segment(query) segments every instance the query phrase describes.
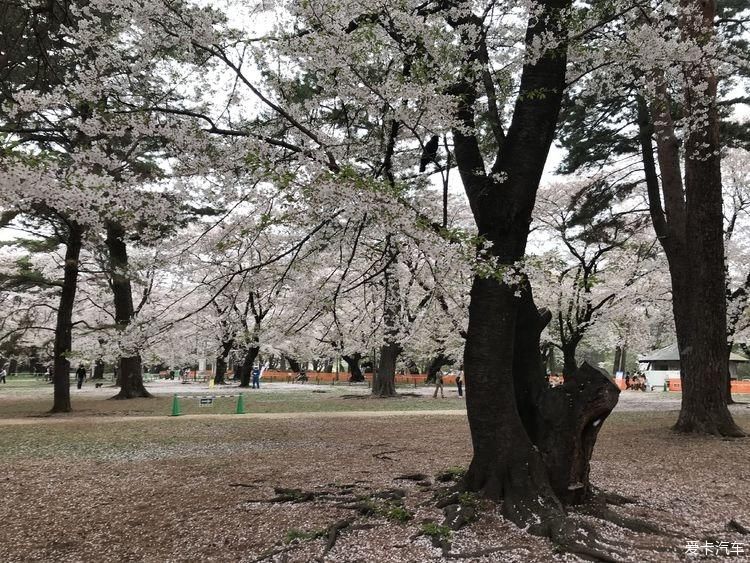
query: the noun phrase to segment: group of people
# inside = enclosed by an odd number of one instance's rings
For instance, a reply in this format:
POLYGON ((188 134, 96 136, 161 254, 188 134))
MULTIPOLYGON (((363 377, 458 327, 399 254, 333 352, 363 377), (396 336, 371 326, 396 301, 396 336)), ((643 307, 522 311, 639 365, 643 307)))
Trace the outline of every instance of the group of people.
POLYGON ((647 391, 647 387, 648 383, 644 374, 636 373, 631 376, 630 372, 626 372, 625 379, 625 390, 634 390, 647 391))
MULTIPOLYGON (((437 398, 438 391, 440 392, 441 398, 444 398, 444 375, 442 371, 438 371, 436 375, 435 388, 433 398, 437 398)), ((455 381, 457 388, 457 392, 459 397, 463 397, 463 371, 459 371, 455 373, 455 381)))

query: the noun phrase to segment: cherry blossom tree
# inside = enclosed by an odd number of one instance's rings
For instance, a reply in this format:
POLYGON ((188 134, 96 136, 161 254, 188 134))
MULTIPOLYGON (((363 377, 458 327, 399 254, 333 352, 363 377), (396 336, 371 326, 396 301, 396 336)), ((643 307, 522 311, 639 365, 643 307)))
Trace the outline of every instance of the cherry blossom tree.
POLYGON ((724 130, 726 143, 743 143, 745 127, 731 117, 731 107, 746 98, 729 93, 735 86, 745 92, 747 84, 731 80, 731 74, 748 66, 742 33, 743 7, 730 2, 722 5, 719 11, 715 2, 681 2, 656 3, 638 7, 624 3, 598 35, 575 55, 576 104, 571 104, 570 123, 562 137, 567 146, 577 145, 567 163, 569 170, 608 162, 645 179, 654 229, 668 259, 672 284, 673 308, 683 379, 682 407, 675 429, 685 432, 701 432, 734 436, 743 434, 734 422, 725 404, 728 372, 726 353, 726 315, 722 211, 720 130, 724 130), (594 133, 587 142, 585 125, 593 125, 594 133))
POLYGON ((592 326, 598 323, 607 323, 610 314, 617 315, 623 307, 633 306, 650 296, 648 284, 658 272, 655 242, 646 235, 647 209, 639 198, 630 193, 632 186, 618 186, 596 178, 546 186, 540 190, 535 213, 540 228, 535 238, 556 243, 560 249, 546 252, 535 264, 533 278, 545 305, 554 314, 550 332, 554 343, 563 354, 563 373, 567 378, 579 368, 575 351, 592 326))

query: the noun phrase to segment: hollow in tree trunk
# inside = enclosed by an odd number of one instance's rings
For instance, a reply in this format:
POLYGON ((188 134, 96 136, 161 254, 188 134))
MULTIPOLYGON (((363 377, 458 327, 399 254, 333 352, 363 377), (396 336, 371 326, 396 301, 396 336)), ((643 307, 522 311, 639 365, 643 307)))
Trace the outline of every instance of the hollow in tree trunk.
POLYGON ((83 230, 81 226, 74 222, 69 222, 66 249, 63 281, 57 313, 53 354, 53 376, 54 390, 53 405, 50 413, 71 412, 70 389, 70 362, 67 356, 72 347, 72 318, 76 292, 79 267, 79 260, 82 244, 83 230))

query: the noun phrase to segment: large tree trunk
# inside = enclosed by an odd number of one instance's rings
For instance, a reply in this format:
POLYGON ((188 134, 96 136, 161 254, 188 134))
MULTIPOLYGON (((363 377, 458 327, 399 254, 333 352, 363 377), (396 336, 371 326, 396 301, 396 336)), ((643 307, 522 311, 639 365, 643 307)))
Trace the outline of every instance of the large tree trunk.
MULTIPOLYGON (((719 126, 716 103, 717 79, 708 61, 702 59, 696 63, 683 65, 685 115, 695 117, 696 123, 686 133, 681 150, 671 111, 672 103, 664 77, 654 74, 655 96, 650 108, 642 98, 638 102, 640 137, 652 222, 669 262, 672 287, 674 318, 680 357, 682 388, 682 404, 675 430, 682 432, 696 432, 730 436, 745 435, 734 422, 727 407, 728 357, 726 353, 727 326, 719 126), (660 179, 654 162, 652 136, 656 139, 660 179), (684 183, 681 175, 680 158, 684 154, 684 183)), ((714 34, 715 2, 690 1, 683 7, 696 10, 697 18, 686 15, 677 21, 684 36, 704 42, 714 34)))
POLYGON ((255 346, 250 346, 246 351, 243 361, 240 374, 240 383, 239 387, 249 387, 250 385, 252 368, 259 352, 259 347, 255 346))
POLYGON ((380 358, 378 366, 373 376, 372 391, 372 396, 383 397, 392 397, 396 395, 395 381, 396 365, 398 357, 402 351, 401 346, 397 343, 389 342, 380 347, 380 358))
POLYGON ((105 367, 104 362, 101 358, 96 360, 94 366, 92 379, 104 379, 104 373, 105 367))
POLYGON ((722 285, 721 303, 716 302, 715 295, 711 299, 710 284, 706 278, 706 271, 696 276, 685 275, 684 269, 688 268, 695 274, 696 264, 689 264, 690 257, 677 255, 687 264, 681 267, 675 265, 672 277, 673 308, 680 359, 682 390, 682 400, 680 413, 674 429, 680 432, 694 432, 728 436, 743 436, 743 432, 735 423, 727 407, 727 383, 729 369, 726 339, 723 282, 723 273, 720 281, 722 285), (718 308, 720 316, 710 309, 710 302, 718 308))
MULTIPOLYGON (((500 276, 476 277, 472 286, 464 361, 468 415, 473 445, 473 457, 464 481, 465 488, 502 502, 503 513, 512 521, 535 533, 556 537, 571 535, 561 502, 583 501, 589 492, 588 464, 598 428, 615 404, 619 391, 605 376, 590 374, 588 366, 573 374, 559 391, 548 389, 539 348, 539 334, 551 317, 536 310, 527 279, 511 286, 499 280, 500 276)), ((464 186, 481 237, 492 243, 491 253, 509 274, 524 256, 535 197, 553 137, 565 83, 566 62, 565 19, 560 14, 571 5, 565 0, 551 0, 540 5, 542 11, 529 21, 525 43, 530 46, 549 33, 561 41, 559 47, 524 65, 511 124, 505 135, 499 122, 495 128, 499 156, 488 175, 475 134, 475 106, 480 94, 470 82, 456 83, 457 120, 465 127, 453 130, 455 153, 464 186)), ((478 63, 487 61, 480 29, 471 29, 472 18, 468 15, 462 40, 467 46, 478 45, 471 53, 478 63)))
POLYGON ((301 366, 299 362, 295 359, 288 357, 284 357, 289 365, 289 369, 295 374, 300 372, 301 370, 301 366))
POLYGON ((617 402, 619 390, 605 375, 585 364, 567 378, 563 386, 551 388, 547 385, 539 343, 539 336, 551 317, 549 313, 537 311, 529 288, 524 289, 520 300, 515 296, 516 290, 500 284, 497 280, 476 278, 472 289, 469 328, 464 360, 467 379, 467 406, 475 456, 464 481, 467 488, 503 502, 503 511, 506 517, 519 524, 530 526, 532 533, 554 536, 559 532, 563 516, 561 502, 568 504, 584 502, 590 497, 589 462, 598 431, 617 402))
POLYGON ((365 381, 365 378, 360 367, 359 363, 361 359, 361 354, 357 352, 351 355, 342 355, 342 359, 346 362, 349 368, 350 375, 349 380, 351 382, 360 382, 365 381))
POLYGON ((450 362, 450 358, 446 357, 444 354, 440 353, 432 359, 429 364, 427 370, 427 376, 426 383, 435 383, 437 374, 440 369, 447 363, 450 362))
POLYGON ((70 362, 67 356, 72 347, 72 318, 76 292, 79 267, 79 260, 82 244, 83 230, 81 226, 74 222, 70 222, 66 248, 63 283, 57 313, 53 354, 53 372, 54 392, 53 405, 50 412, 54 413, 71 411, 69 374, 70 370, 70 362))
MULTIPOLYGON (((109 253, 109 264, 111 272, 111 278, 110 285, 114 296, 115 320, 118 330, 123 331, 128 327, 135 314, 132 295, 132 290, 128 270, 128 258, 126 245, 124 241, 124 231, 122 227, 114 223, 108 223, 106 243, 109 253)), ((120 392, 113 398, 118 399, 143 398, 152 396, 146 389, 143 382, 142 365, 140 354, 136 351, 130 351, 129 355, 119 358, 119 378, 120 392)))
POLYGON ((226 385, 225 376, 227 369, 227 359, 234 345, 234 339, 222 341, 222 345, 221 354, 217 355, 215 361, 215 366, 214 385, 226 385))
MULTIPOLYGON (((397 331, 395 327, 400 309, 400 292, 398 276, 394 274, 393 264, 384 270, 385 293, 384 306, 385 341, 380 350, 380 357, 378 366, 373 376, 372 395, 379 397, 391 397, 396 395, 395 383, 396 365, 397 360, 402 351, 401 345, 395 340, 397 331)), ((390 238, 387 238, 386 244, 389 248, 387 255, 389 260, 393 263, 396 257, 394 249, 390 247, 390 238)))

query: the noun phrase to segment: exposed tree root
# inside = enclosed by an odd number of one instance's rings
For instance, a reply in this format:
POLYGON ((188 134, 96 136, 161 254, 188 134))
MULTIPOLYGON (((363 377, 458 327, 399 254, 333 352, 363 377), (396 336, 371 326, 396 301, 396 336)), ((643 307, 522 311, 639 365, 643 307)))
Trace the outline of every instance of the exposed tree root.
POLYGON ((270 559, 276 556, 299 548, 301 545, 297 544, 272 549, 263 553, 257 558, 251 561, 250 563, 259 563, 265 560, 270 559))
POLYGON ((327 542, 324 550, 323 555, 327 554, 334 546, 341 531, 349 527, 355 519, 351 518, 340 520, 334 523, 326 529, 327 542))
POLYGON ((429 480, 429 476, 423 473, 409 473, 411 474, 406 474, 394 477, 393 480, 403 480, 420 481, 424 481, 429 480))
POLYGON ((728 438, 742 438, 748 436, 730 417, 719 420, 710 419, 708 420, 698 420, 697 418, 679 419, 677 423, 671 429, 678 433, 706 434, 728 438))
POLYGON ((633 504, 637 503, 637 499, 604 490, 594 486, 592 487, 593 493, 593 502, 601 502, 612 505, 621 506, 627 504, 633 504))
POLYGON ((750 534, 750 529, 744 526, 735 519, 731 519, 726 526, 728 530, 737 532, 743 535, 747 535, 750 534))
POLYGON ((405 451, 404 449, 398 449, 394 450, 390 450, 372 454, 373 457, 380 460, 386 460, 393 461, 393 458, 390 457, 386 454, 390 454, 397 453, 405 451))
POLYGON ((512 549, 506 546, 497 546, 475 551, 467 552, 451 552, 448 550, 443 549, 442 556, 448 559, 469 559, 478 558, 495 553, 512 549))
POLYGON ((639 518, 621 515, 610 509, 605 504, 599 503, 595 503, 580 508, 579 513, 586 514, 598 519, 610 522, 622 528, 628 529, 635 532, 666 536, 679 537, 678 535, 663 530, 654 524, 645 520, 639 518))

